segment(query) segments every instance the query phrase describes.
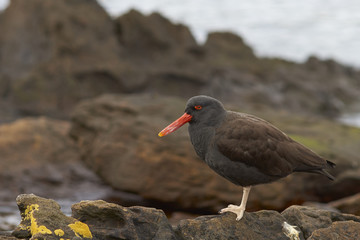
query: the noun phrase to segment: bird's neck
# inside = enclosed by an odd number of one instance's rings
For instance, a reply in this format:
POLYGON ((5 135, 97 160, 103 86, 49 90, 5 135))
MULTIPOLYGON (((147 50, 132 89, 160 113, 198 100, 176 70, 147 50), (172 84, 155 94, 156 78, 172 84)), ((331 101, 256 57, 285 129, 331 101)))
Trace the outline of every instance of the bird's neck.
MULTIPOLYGON (((205 124, 200 122, 196 122, 196 123, 189 124, 188 128, 191 141, 198 156, 203 160, 205 160, 206 155, 208 148, 213 141, 218 124, 205 124)), ((224 114, 220 115, 218 115, 218 121, 214 121, 214 122, 219 123, 221 123, 223 118, 226 115, 224 114)))
POLYGON ((209 144, 215 133, 215 131, 214 127, 202 127, 196 128, 196 125, 189 125, 189 133, 192 144, 198 156, 203 160, 205 160, 205 158, 209 144))

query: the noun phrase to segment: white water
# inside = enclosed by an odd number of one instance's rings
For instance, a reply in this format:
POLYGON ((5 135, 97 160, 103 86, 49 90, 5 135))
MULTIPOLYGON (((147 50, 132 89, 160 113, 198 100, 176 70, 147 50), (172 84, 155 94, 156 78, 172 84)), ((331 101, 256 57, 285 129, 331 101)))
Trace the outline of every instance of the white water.
POLYGON ((360 127, 360 113, 356 113, 358 114, 346 114, 339 119, 340 122, 353 126, 360 127))

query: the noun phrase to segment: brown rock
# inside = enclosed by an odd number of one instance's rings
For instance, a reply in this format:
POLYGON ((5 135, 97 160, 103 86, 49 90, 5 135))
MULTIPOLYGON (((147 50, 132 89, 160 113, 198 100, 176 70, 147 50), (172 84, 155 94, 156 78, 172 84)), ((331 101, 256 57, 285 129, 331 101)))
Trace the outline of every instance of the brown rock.
POLYGON ((185 129, 181 129, 176 135, 170 136, 165 140, 158 138, 157 133, 168 123, 183 111, 183 101, 175 98, 144 95, 106 95, 93 100, 85 101, 77 107, 73 119, 71 134, 77 142, 83 158, 87 164, 91 168, 108 183, 115 188, 139 194, 147 199, 170 203, 173 208, 211 208, 217 211, 226 202, 239 202, 241 197, 241 189, 221 178, 196 157, 185 129))
MULTIPOLYGON (((318 229, 322 229, 327 228, 334 222, 343 221, 341 222, 352 221, 350 220, 360 223, 360 217, 355 216, 353 215, 343 214, 336 212, 313 208, 309 207, 299 206, 292 206, 284 210, 281 214, 287 221, 290 225, 294 225, 299 227, 302 231, 304 235, 305 239, 309 238, 314 231, 318 229)), ((345 232, 347 227, 345 226, 345 232)))
POLYGON ((360 232, 360 217, 307 207, 293 206, 280 213, 273 211, 262 211, 251 213, 246 212, 240 221, 236 221, 233 212, 215 216, 211 215, 182 220, 172 228, 163 211, 158 209, 141 207, 125 207, 100 200, 92 201, 83 201, 72 206, 72 217, 66 217, 60 211, 59 205, 55 201, 42 198, 30 194, 18 196, 17 201, 23 219, 13 234, 18 237, 35 239, 36 237, 50 239, 60 239, 59 232, 65 237, 79 236, 87 237, 91 236, 95 239, 127 239, 131 240, 148 239, 167 240, 216 239, 220 240, 237 239, 292 239, 296 240, 315 239, 358 239, 360 232))
POLYGON ((11 123, 0 125, 0 139, 1 137, 0 153, 2 157, 2 161, 0 163, 0 168, 2 173, 13 171, 19 171, 19 165, 23 168, 29 168, 43 165, 50 162, 59 163, 66 161, 70 162, 78 159, 77 149, 66 135, 68 133, 70 126, 68 121, 54 120, 42 117, 43 118, 24 118, 11 123))
MULTIPOLYGON (((167 97, 144 95, 105 95, 98 98, 84 102, 78 106, 74 114, 71 134, 78 144, 82 157, 90 168, 91 168, 108 183, 115 188, 138 194, 147 199, 169 204, 167 208, 184 209, 190 209, 198 208, 215 212, 230 203, 239 204, 241 197, 241 188, 221 178, 196 157, 188 137, 186 127, 181 129, 174 135, 170 135, 163 139, 157 138, 157 133, 165 126, 182 114, 185 100, 167 97)), ((306 201, 328 201, 335 198, 339 195, 326 195, 326 189, 330 190, 333 183, 324 177, 311 174, 298 173, 271 184, 255 186, 249 196, 248 210, 253 211, 266 208, 271 209, 282 210, 293 204, 300 204, 306 201)))
POLYGON ((146 74, 146 82, 142 91, 165 94, 169 96, 184 96, 189 97, 197 93, 203 88, 206 83, 206 76, 208 69, 201 60, 203 59, 204 52, 202 48, 198 46, 188 27, 181 24, 174 24, 162 16, 158 13, 153 13, 146 16, 135 10, 132 10, 114 20, 116 26, 118 39, 124 48, 124 58, 131 59, 132 64, 136 65, 136 71, 146 74))
POLYGON ((339 240, 337 239, 346 240, 350 240, 359 239, 360 237, 360 222, 348 221, 343 221, 341 222, 334 222, 330 227, 326 228, 319 229, 314 231, 308 239, 309 240, 320 240, 324 239, 329 240, 339 240))
POLYGON ((360 216, 360 193, 335 201, 329 203, 330 206, 335 208, 339 210, 344 213, 352 214, 360 216))
POLYGON ((197 46, 196 42, 189 29, 185 26, 181 24, 174 24, 158 13, 153 13, 147 16, 135 10, 132 10, 127 13, 115 19, 116 28, 117 32, 117 36, 120 42, 126 49, 130 53, 147 58, 152 59, 157 56, 151 56, 148 54, 163 55, 164 58, 166 52, 168 54, 173 51, 179 51, 193 48, 197 46))
POLYGON ((95 0, 86 0, 74 1, 70 0, 60 1, 28 0, 30 1, 14 0, 2 14, 0 25, 2 32, 0 39, 0 75, 6 75, 11 81, 11 98, 21 111, 28 113, 44 113, 58 116, 71 109, 72 105, 80 99, 97 95, 104 92, 117 92, 125 90, 120 72, 128 73, 131 68, 125 63, 120 61, 119 55, 121 50, 114 33, 114 27, 111 19, 95 0))
POLYGON ((72 140, 68 137, 68 133, 70 126, 69 122, 44 118, 25 118, 11 123, 0 125, 0 153, 1 157, 0 166, 0 201, 12 201, 19 194, 26 192, 32 192, 36 194, 53 198, 72 199, 76 199, 87 196, 87 197, 105 194, 109 189, 102 184, 98 177, 84 166, 80 159, 78 151, 72 140))
POLYGON ((289 239, 285 232, 284 222, 293 229, 292 239, 296 240, 313 239, 356 239, 359 235, 360 230, 359 226, 360 222, 360 218, 352 215, 337 213, 325 210, 320 210, 315 208, 296 206, 292 206, 280 214, 274 211, 262 211, 251 213, 246 212, 243 218, 239 221, 235 221, 235 215, 230 213, 219 216, 204 216, 189 220, 182 220, 178 225, 175 230, 180 239, 260 239, 289 239))
POLYGON ((15 237, 10 235, 11 234, 5 233, 0 233, 0 240, 15 240, 19 239, 15 237))
POLYGON ((212 65, 216 65, 216 67, 223 67, 227 68, 236 67, 242 67, 246 66, 246 61, 250 62, 258 60, 253 51, 243 40, 240 36, 230 32, 214 32, 209 34, 207 39, 204 45, 204 47, 207 52, 207 61, 212 65))
POLYGON ((13 231, 12 235, 18 238, 26 238, 32 240, 40 239, 57 240, 61 238, 66 239, 72 239, 76 237, 83 239, 92 239, 92 233, 87 225, 73 218, 65 216, 60 210, 60 205, 53 200, 38 197, 32 194, 22 194, 17 197, 16 200, 18 206, 22 217, 21 222, 17 228, 13 231))
POLYGON ((141 207, 132 207, 126 208, 116 204, 112 204, 101 200, 96 201, 83 201, 72 206, 72 216, 77 219, 80 219, 89 226, 93 235, 97 239, 135 239, 144 240, 148 239, 167 240, 175 240, 176 238, 174 232, 163 211, 157 209, 141 207))
POLYGON ((10 113, 10 120, 18 115, 41 114, 58 117, 67 117, 75 103, 83 99, 97 96, 104 93, 117 93, 150 92, 156 94, 185 97, 202 94, 210 94, 215 97, 240 104, 248 108, 260 107, 329 116, 335 117, 346 108, 357 103, 360 95, 359 86, 360 72, 349 67, 343 66, 331 60, 322 61, 312 56, 304 65, 279 59, 257 58, 252 49, 238 36, 232 33, 211 33, 203 46, 198 45, 186 26, 172 23, 156 12, 147 16, 133 10, 113 21, 95 0, 68 0, 60 1, 30 0, 26 1, 14 0, 0 16, 0 89, 0 97, 8 99, 15 107, 15 114, 10 113))
POLYGON ((255 213, 245 213, 241 221, 236 221, 235 217, 232 213, 216 216, 204 216, 189 220, 182 220, 176 228, 175 231, 179 237, 179 239, 187 239, 191 240, 204 239, 215 239, 219 240, 238 239, 246 239, 269 240, 273 239, 280 240, 289 240, 282 231, 282 225, 285 220, 280 214, 274 211, 260 211, 255 213))
MULTIPOLYGON (((325 196, 338 196, 337 199, 342 198, 356 194, 360 192, 360 162, 356 162, 356 163, 351 166, 350 166, 345 170, 343 170, 341 174, 337 177, 336 181, 322 189, 319 189, 319 193, 324 195, 325 196)), ((354 159, 355 160, 359 161, 356 156, 355 156, 353 160, 344 160, 343 164, 344 163, 348 163, 355 162, 354 159)), ((329 198, 331 199, 329 200, 335 200, 333 199, 329 198)))

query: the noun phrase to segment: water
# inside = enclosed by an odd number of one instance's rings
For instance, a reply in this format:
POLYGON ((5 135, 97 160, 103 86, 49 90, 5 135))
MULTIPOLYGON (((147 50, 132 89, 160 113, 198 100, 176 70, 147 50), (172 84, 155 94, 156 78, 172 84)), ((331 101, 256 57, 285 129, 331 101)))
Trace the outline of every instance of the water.
MULTIPOLYGON (((146 14, 156 11, 160 12, 174 22, 187 24, 199 42, 205 41, 207 33, 211 31, 232 31, 242 36, 248 44, 253 47, 259 56, 274 56, 302 62, 311 55, 315 55, 321 58, 331 58, 349 65, 360 67, 360 15, 360 1, 356 0, 304 0, 300 1, 288 0, 256 0, 248 1, 226 0, 221 1, 215 0, 136 0, 99 0, 100 4, 113 16, 117 16, 126 12, 131 8, 135 8, 146 14)), ((7 5, 8 0, 0 0, 0 9, 7 5)))
POLYGON ((9 231, 13 229, 19 224, 21 219, 19 211, 15 201, 10 203, 8 202, 0 202, 0 232, 7 231, 9 231))
POLYGON ((100 0, 100 2, 111 15, 116 16, 122 14, 132 8, 136 8, 147 14, 157 10, 174 21, 184 23, 189 26, 199 43, 204 41, 208 32, 218 30, 222 31, 227 30, 240 34, 255 50, 258 55, 265 56, 276 56, 298 61, 303 61, 311 55, 316 55, 322 58, 334 58, 341 62, 360 67, 360 58, 358 52, 360 52, 360 1, 354 0, 305 0, 301 1, 279 0, 256 0, 248 1, 226 0, 221 1, 213 0, 185 0, 181 1, 173 0, 140 0, 136 1, 128 0, 117 1, 113 0, 100 0))
MULTIPOLYGON (((99 0, 100 4, 114 17, 122 14, 133 8, 137 9, 146 14, 157 11, 177 23, 183 23, 189 26, 194 35, 199 42, 205 41, 207 33, 211 31, 232 31, 242 36, 248 44, 254 48, 257 55, 262 56, 276 56, 300 62, 304 61, 311 55, 315 55, 321 58, 332 58, 340 62, 360 68, 360 14, 360 1, 356 0, 305 0, 301 1, 289 0, 255 0, 249 1, 227 0, 220 1, 216 0, 185 0, 181 1, 175 0, 99 0)), ((0 0, 0 9, 4 8, 9 0, 0 0)))
POLYGON ((360 113, 356 113, 354 114, 346 114, 342 116, 339 120, 341 122, 349 125, 352 126, 360 127, 360 113))

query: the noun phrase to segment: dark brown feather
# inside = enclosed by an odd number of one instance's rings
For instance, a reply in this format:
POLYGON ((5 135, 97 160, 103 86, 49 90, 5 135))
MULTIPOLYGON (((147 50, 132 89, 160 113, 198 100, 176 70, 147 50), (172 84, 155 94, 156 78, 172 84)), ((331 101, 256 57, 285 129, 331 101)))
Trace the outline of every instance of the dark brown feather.
POLYGON ((320 171, 327 166, 327 161, 309 149, 293 140, 277 128, 264 120, 251 115, 228 111, 225 119, 220 126, 216 129, 215 140, 218 150, 225 156, 232 161, 242 162, 248 166, 256 168, 263 173, 272 176, 276 176, 283 177, 295 171, 314 172, 320 171))

